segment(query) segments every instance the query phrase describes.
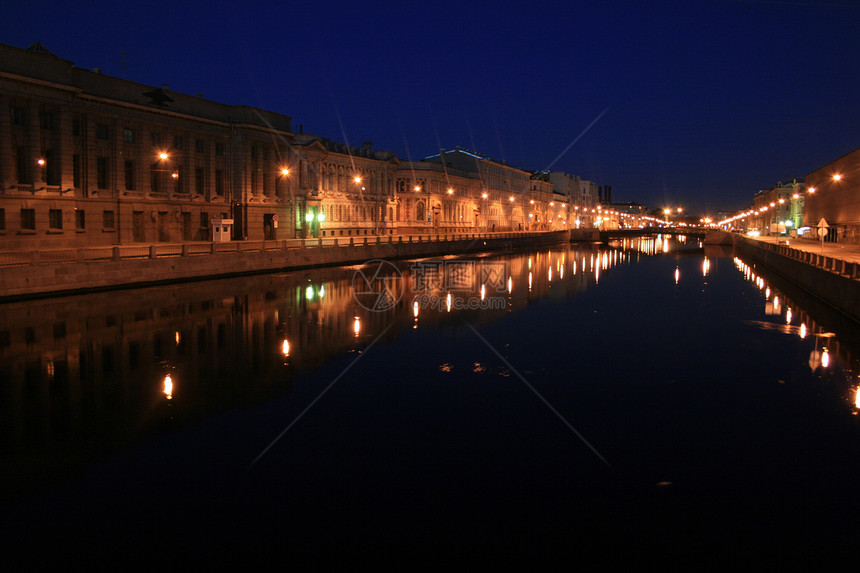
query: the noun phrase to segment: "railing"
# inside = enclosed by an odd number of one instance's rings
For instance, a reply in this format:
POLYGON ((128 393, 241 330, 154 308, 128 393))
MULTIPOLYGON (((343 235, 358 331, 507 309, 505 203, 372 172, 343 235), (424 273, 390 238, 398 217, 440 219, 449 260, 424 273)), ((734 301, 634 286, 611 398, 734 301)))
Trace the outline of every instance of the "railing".
POLYGON ((234 241, 222 243, 208 242, 184 243, 165 243, 146 245, 128 245, 45 250, 22 252, 0 252, 0 267, 9 267, 46 264, 83 263, 114 260, 198 256, 225 253, 243 253, 306 249, 355 247, 485 240, 500 240, 527 237, 543 237, 550 238, 556 235, 562 242, 567 231, 547 231, 543 232, 511 231, 509 232, 464 233, 339 237, 253 241, 234 241))
POLYGON ((844 260, 815 253, 812 251, 794 248, 788 245, 768 243, 763 241, 753 241, 742 237, 741 240, 766 250, 792 259, 829 272, 855 280, 860 280, 860 264, 844 260))

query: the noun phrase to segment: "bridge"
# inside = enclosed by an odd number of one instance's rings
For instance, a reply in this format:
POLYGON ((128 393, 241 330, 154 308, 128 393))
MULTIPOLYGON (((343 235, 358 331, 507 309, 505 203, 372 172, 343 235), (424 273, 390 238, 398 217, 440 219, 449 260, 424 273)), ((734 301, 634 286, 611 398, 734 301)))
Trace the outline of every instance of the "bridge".
POLYGON ((646 228, 600 230, 599 234, 601 242, 605 242, 611 239, 658 235, 682 235, 700 237, 704 238, 708 232, 707 229, 691 227, 650 227, 646 228))

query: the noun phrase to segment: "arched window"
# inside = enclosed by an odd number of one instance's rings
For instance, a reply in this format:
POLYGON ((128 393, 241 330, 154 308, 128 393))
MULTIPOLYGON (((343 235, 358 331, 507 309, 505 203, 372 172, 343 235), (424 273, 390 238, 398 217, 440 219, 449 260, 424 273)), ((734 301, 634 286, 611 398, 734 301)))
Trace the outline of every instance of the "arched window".
POLYGON ((423 202, 420 201, 416 203, 416 220, 424 222, 425 218, 425 207, 423 202))

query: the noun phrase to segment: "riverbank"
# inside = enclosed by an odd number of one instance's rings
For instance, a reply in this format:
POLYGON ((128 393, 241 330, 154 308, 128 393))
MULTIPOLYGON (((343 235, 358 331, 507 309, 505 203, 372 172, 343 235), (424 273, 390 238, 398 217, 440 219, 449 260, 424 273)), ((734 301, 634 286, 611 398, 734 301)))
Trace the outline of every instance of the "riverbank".
POLYGON ((523 248, 569 242, 570 231, 537 233, 499 233, 355 238, 350 240, 324 239, 289 241, 250 241, 223 243, 141 245, 26 253, 10 253, 0 258, 4 270, 0 275, 0 301, 6 301, 136 287, 318 267, 355 264, 375 259, 389 260, 523 248))
POLYGON ((860 324, 860 246, 827 243, 823 244, 810 240, 794 239, 787 241, 774 237, 765 237, 753 238, 735 235, 734 246, 737 251, 746 255, 756 262, 789 280, 831 307, 847 316, 860 324))

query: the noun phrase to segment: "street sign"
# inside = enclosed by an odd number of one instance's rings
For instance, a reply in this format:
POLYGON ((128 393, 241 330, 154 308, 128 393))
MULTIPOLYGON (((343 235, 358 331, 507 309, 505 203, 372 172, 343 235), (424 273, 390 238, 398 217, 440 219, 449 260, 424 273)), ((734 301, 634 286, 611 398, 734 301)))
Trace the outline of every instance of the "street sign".
POLYGON ((817 226, 818 230, 818 234, 822 239, 827 234, 827 230, 829 226, 825 219, 821 218, 817 226))

